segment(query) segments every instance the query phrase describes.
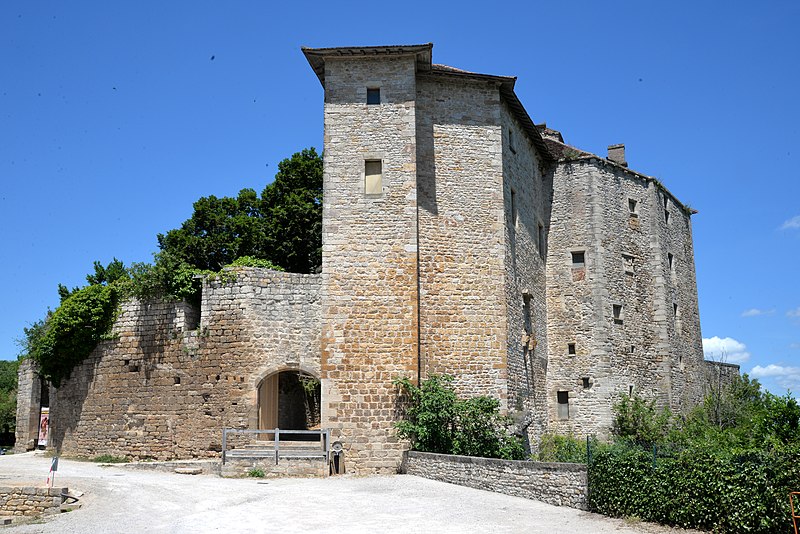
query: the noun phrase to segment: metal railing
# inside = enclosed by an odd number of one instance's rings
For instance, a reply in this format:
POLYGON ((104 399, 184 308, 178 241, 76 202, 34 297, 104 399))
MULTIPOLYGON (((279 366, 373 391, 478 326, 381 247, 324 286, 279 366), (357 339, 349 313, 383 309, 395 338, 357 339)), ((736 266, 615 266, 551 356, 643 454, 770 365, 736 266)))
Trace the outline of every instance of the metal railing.
POLYGON ((266 458, 274 455, 276 466, 281 458, 317 458, 324 459, 327 465, 330 459, 330 429, 310 430, 300 430, 278 429, 258 430, 223 428, 222 441, 222 464, 225 465, 228 457, 249 458, 266 458), (267 445, 260 447, 256 445, 248 445, 242 448, 234 448, 228 449, 228 437, 233 434, 251 434, 256 435, 273 434, 272 445, 267 445), (318 440, 306 442, 312 444, 319 442, 319 448, 298 446, 298 442, 291 440, 290 436, 298 435, 318 435, 318 440), (281 442, 282 435, 286 438, 281 442))

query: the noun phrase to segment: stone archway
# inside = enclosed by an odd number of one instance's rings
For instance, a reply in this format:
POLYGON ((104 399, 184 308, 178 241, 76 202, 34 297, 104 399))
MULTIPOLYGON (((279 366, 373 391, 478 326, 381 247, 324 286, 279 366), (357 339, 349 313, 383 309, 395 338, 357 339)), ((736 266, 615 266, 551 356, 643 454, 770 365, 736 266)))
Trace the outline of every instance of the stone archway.
POLYGON ((312 430, 320 427, 320 402, 321 390, 319 380, 314 376, 306 372, 295 370, 284 370, 267 375, 258 385, 258 429, 312 430))

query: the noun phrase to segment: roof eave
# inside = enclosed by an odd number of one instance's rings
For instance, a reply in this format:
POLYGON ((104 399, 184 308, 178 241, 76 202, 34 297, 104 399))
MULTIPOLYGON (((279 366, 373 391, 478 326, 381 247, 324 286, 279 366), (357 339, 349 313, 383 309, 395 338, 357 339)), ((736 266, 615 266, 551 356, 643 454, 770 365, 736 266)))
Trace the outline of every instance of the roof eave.
POLYGON ((337 59, 351 57, 392 56, 415 55, 418 72, 431 69, 433 43, 425 43, 427 44, 407 45, 375 46, 349 47, 319 48, 301 47, 302 51, 324 88, 325 68, 325 60, 330 59, 337 59))

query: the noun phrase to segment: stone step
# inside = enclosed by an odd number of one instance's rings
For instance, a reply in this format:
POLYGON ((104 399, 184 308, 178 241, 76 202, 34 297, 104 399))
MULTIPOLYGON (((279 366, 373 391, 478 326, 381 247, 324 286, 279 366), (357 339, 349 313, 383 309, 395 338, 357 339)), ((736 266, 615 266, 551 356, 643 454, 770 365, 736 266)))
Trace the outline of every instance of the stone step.
POLYGON ((179 467, 174 469, 174 472, 178 474, 193 475, 198 475, 203 473, 203 469, 200 467, 179 467))

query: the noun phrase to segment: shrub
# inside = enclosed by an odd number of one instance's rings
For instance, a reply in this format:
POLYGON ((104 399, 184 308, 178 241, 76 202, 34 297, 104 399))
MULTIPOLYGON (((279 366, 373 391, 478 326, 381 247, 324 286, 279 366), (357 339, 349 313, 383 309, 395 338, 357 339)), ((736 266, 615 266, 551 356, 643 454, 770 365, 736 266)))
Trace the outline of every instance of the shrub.
MULTIPOLYGON (((538 455, 534 456, 536 460, 544 462, 562 462, 587 464, 587 451, 586 442, 578 439, 571 435, 563 436, 564 435, 546 434, 540 440, 538 455)), ((596 440, 592 440, 592 444, 596 446, 596 440)))
POLYGON ((413 449, 419 451, 507 459, 521 459, 525 457, 525 450, 521 439, 508 431, 512 420, 500 413, 500 405, 497 399, 485 396, 462 400, 458 399, 452 386, 453 377, 445 375, 433 375, 418 386, 406 378, 395 380, 406 398, 406 418, 395 424, 400 436, 411 440, 413 449))
POLYGON ((101 463, 125 463, 129 461, 126 456, 116 456, 109 454, 104 454, 92 458, 92 462, 101 463))
POLYGON ((266 474, 264 470, 260 468, 253 468, 248 471, 247 475, 248 477, 261 478, 265 478, 266 474))

